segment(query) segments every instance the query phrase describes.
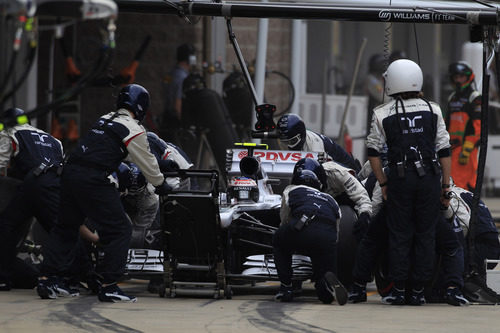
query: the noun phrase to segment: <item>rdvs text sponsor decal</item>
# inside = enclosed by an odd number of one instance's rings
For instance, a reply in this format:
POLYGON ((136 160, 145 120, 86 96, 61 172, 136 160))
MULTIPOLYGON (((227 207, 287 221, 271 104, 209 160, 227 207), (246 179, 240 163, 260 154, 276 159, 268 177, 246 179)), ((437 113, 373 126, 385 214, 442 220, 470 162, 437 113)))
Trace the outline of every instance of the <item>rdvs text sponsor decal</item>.
POLYGON ((256 151, 255 153, 254 151, 254 156, 261 159, 263 161, 274 161, 276 160, 284 162, 287 161, 291 161, 296 162, 302 158, 315 158, 313 154, 309 153, 293 152, 264 152, 256 151))

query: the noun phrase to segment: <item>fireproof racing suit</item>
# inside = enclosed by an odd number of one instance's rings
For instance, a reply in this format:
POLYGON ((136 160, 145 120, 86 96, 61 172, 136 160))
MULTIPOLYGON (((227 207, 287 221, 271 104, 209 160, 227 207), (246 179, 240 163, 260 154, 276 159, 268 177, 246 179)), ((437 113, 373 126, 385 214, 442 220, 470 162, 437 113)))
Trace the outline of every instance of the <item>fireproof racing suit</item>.
POLYGON ((100 241, 103 246, 104 257, 96 269, 106 284, 116 282, 124 271, 131 234, 131 226, 123 208, 118 190, 108 179, 109 174, 116 170, 122 160, 126 158, 137 165, 147 180, 156 187, 163 186, 165 180, 159 169, 156 158, 150 153, 145 130, 124 108, 101 117, 80 141, 64 167, 61 188, 61 210, 59 222, 52 230, 48 244, 45 250, 41 274, 47 276, 66 276, 72 258, 68 255, 78 239, 78 230, 86 217, 95 222, 100 241))
MULTIPOLYGON (((387 224, 386 220, 387 216, 387 210, 383 201, 381 189, 373 173, 367 179, 365 183, 367 192, 371 195, 373 206, 373 210, 377 212, 369 226, 368 230, 365 236, 358 246, 353 274, 354 280, 360 284, 365 284, 371 281, 373 272, 380 256, 385 254, 387 250, 388 232, 387 224)), ((463 278, 464 268, 464 251, 462 245, 462 230, 459 225, 453 223, 444 218, 448 216, 443 212, 436 225, 436 245, 435 250, 437 254, 441 255, 441 263, 439 273, 439 280, 436 281, 433 287, 441 292, 445 289, 452 286, 462 288, 464 284, 463 278)))
POLYGON ((353 208, 356 212, 358 218, 353 229, 353 233, 358 241, 362 238, 368 227, 372 213, 372 204, 367 192, 363 186, 355 176, 355 171, 347 168, 333 161, 332 161, 321 164, 325 170, 327 186, 323 191, 333 196, 339 205, 347 205, 353 208))
POLYGON ((320 300, 328 303, 328 296, 323 291, 321 279, 328 271, 336 274, 337 252, 337 230, 341 215, 339 207, 335 200, 328 194, 304 185, 290 185, 285 188, 282 198, 282 204, 280 212, 281 224, 273 237, 274 258, 279 279, 283 285, 292 285, 292 254, 297 253, 310 256, 313 267, 313 275, 317 282, 315 286, 320 300))
POLYGON ((374 111, 371 132, 367 138, 368 156, 379 157, 386 143, 388 148, 387 155, 389 167, 387 189, 387 223, 389 231, 389 277, 395 282, 396 288, 402 290, 408 278, 410 255, 412 248, 415 258, 412 274, 413 280, 422 285, 432 277, 435 242, 435 226, 439 218, 439 210, 441 191, 441 171, 437 159, 449 157, 449 138, 440 108, 437 104, 417 98, 403 100, 399 98, 378 107, 374 111))
POLYGON ((60 141, 48 134, 28 124, 11 127, 0 133, 0 169, 8 168, 10 162, 9 176, 23 180, 22 184, 13 196, 9 203, 0 215, 0 280, 10 281, 13 262, 16 256, 16 245, 27 233, 29 226, 30 218, 34 216, 48 233, 56 223, 59 203, 60 178, 56 171, 61 165, 63 158, 63 149, 60 141))
POLYGON ((368 194, 363 186, 353 174, 355 174, 354 170, 345 167, 333 161, 330 161, 322 164, 327 176, 327 187, 324 191, 334 197, 338 203, 343 204, 344 202, 354 208, 358 216, 364 213, 371 215, 372 213, 372 205, 368 194))
POLYGON ((451 174, 455 184, 459 187, 471 190, 475 188, 478 162, 478 146, 480 137, 481 125, 481 94, 473 89, 469 86, 458 92, 453 92, 450 96, 448 102, 448 111, 445 118, 446 123, 450 136, 450 140, 452 152, 452 167, 451 174))
MULTIPOLYGON (((148 140, 150 147, 151 151, 157 159, 159 164, 162 171, 168 171, 164 169, 169 169, 170 165, 165 162, 171 161, 175 162, 179 169, 189 169, 194 166, 190 159, 184 151, 177 146, 169 142, 166 142, 155 134, 149 131, 148 136, 148 140)), ((180 177, 168 177, 167 182, 172 188, 176 188, 180 187, 189 186, 189 179, 184 180, 181 185, 180 177)))
MULTIPOLYGON (((484 264, 485 259, 500 259, 500 244, 498 236, 498 231, 495 225, 494 220, 487 206, 480 200, 478 209, 477 218, 474 228, 475 241, 474 254, 471 259, 475 262, 476 268, 481 276, 486 278, 486 268, 484 264)), ((466 262, 468 262, 469 251, 468 250, 468 241, 470 225, 471 211, 473 193, 452 184, 451 190, 454 194, 450 200, 450 204, 446 213, 448 218, 453 218, 463 231, 464 246, 466 257, 466 262)), ((488 268, 493 269, 497 264, 489 264, 488 268)))
POLYGON ((314 132, 310 130, 306 130, 306 139, 302 151, 321 152, 327 152, 329 159, 330 159, 356 171, 357 173, 360 169, 360 166, 349 153, 348 154, 345 150, 332 140, 324 135, 314 132))

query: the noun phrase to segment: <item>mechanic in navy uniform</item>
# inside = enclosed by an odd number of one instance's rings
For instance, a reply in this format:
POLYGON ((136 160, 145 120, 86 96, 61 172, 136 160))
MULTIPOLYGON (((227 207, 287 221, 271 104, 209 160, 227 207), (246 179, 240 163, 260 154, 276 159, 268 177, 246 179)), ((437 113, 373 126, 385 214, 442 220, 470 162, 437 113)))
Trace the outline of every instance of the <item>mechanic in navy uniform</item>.
MULTIPOLYGON (((369 177, 364 181, 364 185, 372 200, 374 216, 364 237, 358 245, 353 273, 354 282, 350 291, 348 301, 352 303, 367 302, 366 286, 373 278, 373 273, 383 261, 378 257, 386 255, 388 244, 387 211, 382 195, 382 190, 372 172, 369 177)), ((432 283, 432 289, 425 292, 431 296, 430 302, 444 302, 458 307, 470 304, 461 292, 464 286, 464 252, 461 241, 462 235, 462 229, 453 221, 447 220, 448 215, 441 209, 441 216, 436 224, 436 254, 441 256, 437 279, 432 283)), ((451 210, 451 204, 447 209, 451 210)))
MULTIPOLYGON (((292 288, 292 254, 297 253, 310 256, 313 267, 313 278, 316 282, 315 287, 319 299, 326 304, 332 303, 335 297, 339 305, 344 305, 347 301, 347 292, 335 275, 336 271, 337 256, 336 247, 338 237, 337 232, 337 225, 341 215, 339 207, 333 198, 328 194, 321 192, 322 185, 315 172, 295 166, 292 180, 292 184, 286 187, 283 193, 280 213, 281 223, 273 238, 274 259, 279 279, 281 283, 280 290, 274 299, 284 302, 292 301, 293 297, 292 288)), ((317 161, 317 168, 323 168, 317 161)))
POLYGON ((411 292, 410 305, 420 305, 426 303, 423 291, 424 284, 432 278, 435 243, 435 227, 439 217, 440 201, 447 207, 450 201, 445 198, 450 186, 449 182, 451 165, 449 138, 440 108, 437 104, 426 101, 421 96, 423 77, 420 67, 413 61, 406 59, 399 59, 390 64, 384 75, 386 82, 386 93, 394 99, 375 109, 370 133, 367 139, 368 157, 373 171, 382 189, 383 196, 387 201, 387 222, 389 233, 389 279, 395 282, 390 294, 382 299, 383 303, 398 305, 405 304, 405 285, 409 277, 410 253, 414 253, 414 263, 412 272, 413 288, 411 292), (383 172, 380 156, 385 143, 389 149, 387 153, 389 169, 388 176, 383 172))
POLYGON ((61 184, 61 200, 59 222, 51 231, 50 240, 44 250, 44 259, 37 289, 39 296, 44 299, 78 295, 78 291, 68 287, 62 278, 67 274, 71 260, 71 253, 78 237, 78 230, 87 217, 95 222, 104 254, 96 269, 102 278, 102 285, 98 294, 98 300, 106 302, 135 302, 137 298, 125 294, 117 285, 124 271, 132 228, 121 203, 118 190, 109 180, 108 176, 117 169, 120 163, 126 158, 137 165, 147 180, 154 186, 159 195, 166 194, 170 189, 160 171, 156 158, 149 150, 145 128, 139 123, 144 119, 150 103, 149 94, 145 88, 135 83, 122 88, 117 99, 117 110, 101 117, 80 141, 64 167, 61 184))
MULTIPOLYGON (((16 258, 16 246, 26 234, 29 227, 27 223, 31 217, 35 217, 47 233, 56 224, 59 201, 60 178, 57 172, 63 161, 63 149, 60 141, 43 131, 34 127, 27 123, 27 124, 13 126, 0 132, 0 170, 6 170, 10 166, 8 176, 24 181, 13 195, 9 203, 0 215, 0 290, 10 290, 13 281, 11 280, 16 258)), ((24 115, 24 111, 18 108, 10 108, 2 114, 4 119, 12 118, 24 115)))
POLYGON ((357 161, 345 150, 331 139, 322 134, 317 133, 307 129, 302 119, 298 115, 292 114, 287 114, 280 117, 277 125, 280 137, 280 141, 286 143, 289 150, 319 152, 326 152, 330 159, 339 163, 358 172, 361 167, 357 161))
POLYGON ((499 234, 490 211, 482 200, 479 201, 477 213, 477 219, 474 225, 474 255, 469 254, 469 247, 471 234, 469 233, 473 193, 457 186, 451 181, 453 195, 450 201, 450 204, 446 212, 447 218, 451 218, 458 223, 460 228, 463 232, 461 239, 465 252, 465 265, 469 264, 471 260, 475 266, 473 272, 467 272, 465 279, 464 295, 471 301, 481 303, 500 303, 500 295, 487 285, 487 274, 486 269, 494 269, 497 264, 489 263, 487 268, 484 261, 487 259, 499 260, 500 256, 500 247, 499 234))
POLYGON ((356 178, 354 170, 346 167, 336 162, 332 161, 326 162, 322 164, 322 168, 317 167, 318 162, 310 158, 303 158, 296 162, 296 167, 313 171, 315 173, 322 184, 322 190, 332 196, 339 205, 345 205, 351 207, 356 213, 357 219, 353 229, 353 234, 359 242, 368 227, 372 213, 372 204, 368 193, 360 181, 356 178))

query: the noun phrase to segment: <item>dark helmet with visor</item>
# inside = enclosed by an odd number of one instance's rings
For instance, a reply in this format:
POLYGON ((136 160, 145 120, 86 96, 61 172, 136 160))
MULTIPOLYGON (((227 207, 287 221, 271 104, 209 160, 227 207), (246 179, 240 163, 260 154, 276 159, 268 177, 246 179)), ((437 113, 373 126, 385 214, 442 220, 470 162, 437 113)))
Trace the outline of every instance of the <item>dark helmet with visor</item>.
POLYGON ((116 105, 117 109, 124 108, 132 112, 137 120, 140 122, 142 122, 150 105, 150 96, 148 92, 145 88, 140 85, 136 84, 131 84, 122 88, 118 96, 116 105))
POLYGON ((278 128, 280 136, 280 140, 286 143, 289 149, 300 150, 302 149, 306 139, 306 129, 305 125, 303 121, 298 115, 292 114, 288 114, 281 117, 278 122, 278 128))
POLYGON ((322 185, 318 178, 314 172, 310 170, 305 170, 301 169, 301 170, 296 172, 293 177, 292 180, 292 184, 297 185, 305 185, 314 188, 318 190, 321 190, 322 185))
POLYGON ((475 76, 472 69, 467 63, 463 62, 456 62, 451 64, 450 63, 448 70, 450 77, 451 82, 455 84, 457 88, 461 89, 465 88, 471 84, 474 80, 475 76), (455 75, 463 75, 467 77, 467 78, 466 82, 462 84, 458 83, 455 83, 454 78, 455 75))
POLYGON ((317 160, 310 158, 302 158, 296 163, 294 167, 293 174, 292 183, 294 183, 294 178, 300 175, 302 170, 308 170, 313 172, 321 183, 321 187, 318 189, 325 189, 327 185, 327 178, 326 173, 323 167, 317 160))

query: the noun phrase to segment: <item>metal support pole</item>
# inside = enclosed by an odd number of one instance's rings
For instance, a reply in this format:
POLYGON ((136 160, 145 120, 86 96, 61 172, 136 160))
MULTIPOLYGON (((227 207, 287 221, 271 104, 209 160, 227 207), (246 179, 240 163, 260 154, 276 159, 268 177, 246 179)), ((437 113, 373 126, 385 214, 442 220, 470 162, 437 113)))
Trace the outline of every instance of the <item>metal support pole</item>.
MULTIPOLYGON (((269 19, 261 19, 260 18, 258 28, 257 53, 256 57, 255 76, 255 86, 257 95, 257 99, 258 103, 256 105, 262 104, 264 99, 263 97, 264 95, 265 79, 266 65, 267 47, 269 19)), ((254 124, 256 119, 254 119, 254 124)))
POLYGON ((367 42, 367 38, 363 38, 360 49, 359 49, 353 76, 350 87, 349 94, 348 94, 340 127, 339 135, 337 139, 338 144, 343 147, 344 145, 344 138, 343 138, 345 130, 345 124, 348 111, 351 97, 353 95, 359 69, 362 56, 367 42))
POLYGON ((296 90, 296 97, 291 108, 290 113, 294 114, 298 114, 300 99, 302 92, 302 86, 300 81, 301 61, 301 32, 302 20, 293 20, 292 25, 291 58, 291 80, 296 90))

